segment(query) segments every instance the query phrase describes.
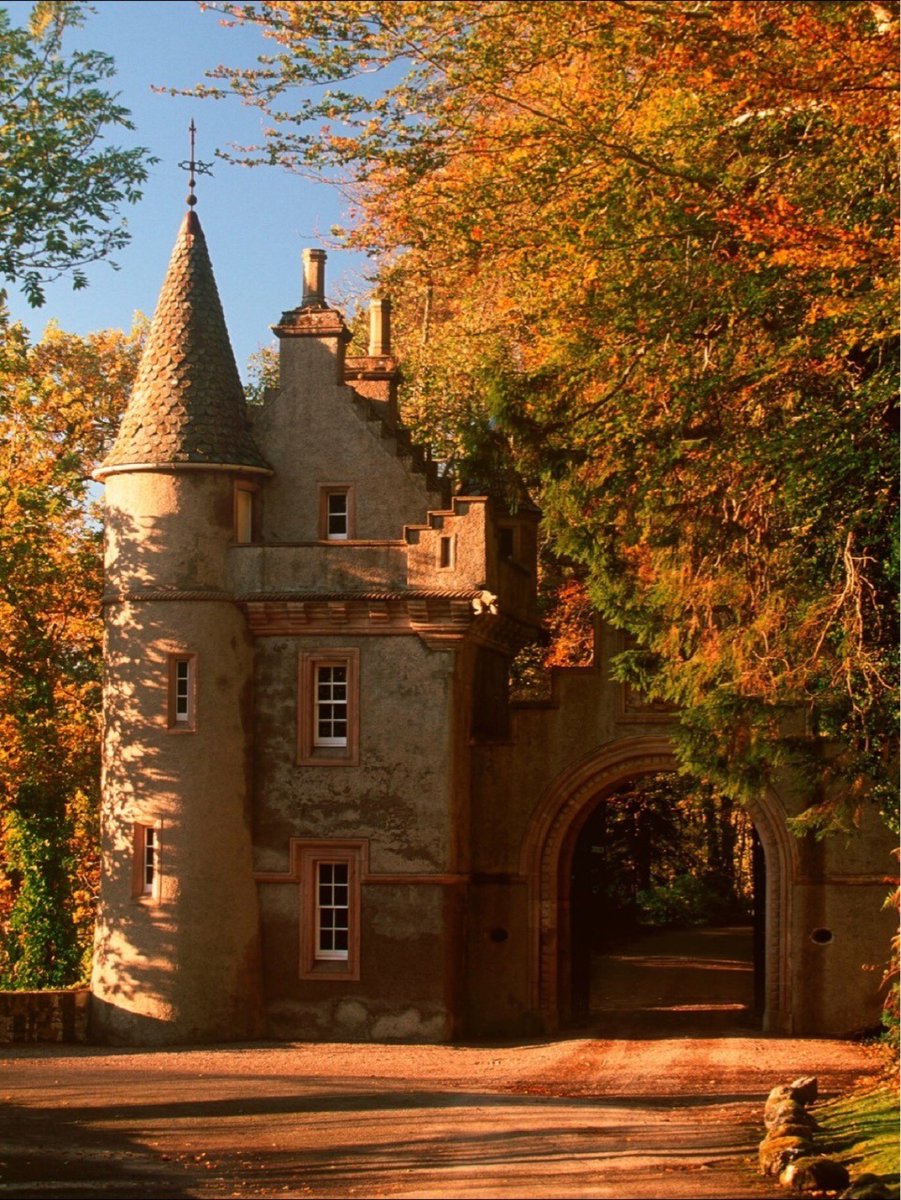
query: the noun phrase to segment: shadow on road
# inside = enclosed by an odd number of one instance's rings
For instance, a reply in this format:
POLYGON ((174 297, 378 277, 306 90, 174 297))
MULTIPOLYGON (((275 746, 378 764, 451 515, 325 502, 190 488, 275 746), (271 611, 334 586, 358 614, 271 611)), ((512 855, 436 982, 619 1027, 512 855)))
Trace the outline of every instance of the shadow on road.
POLYGON ((649 1038, 744 1036, 760 1032, 760 1021, 754 1010, 754 978, 752 929, 738 926, 650 932, 617 948, 615 952, 592 955, 590 1017, 581 1030, 606 1039, 642 1037, 649 1038))

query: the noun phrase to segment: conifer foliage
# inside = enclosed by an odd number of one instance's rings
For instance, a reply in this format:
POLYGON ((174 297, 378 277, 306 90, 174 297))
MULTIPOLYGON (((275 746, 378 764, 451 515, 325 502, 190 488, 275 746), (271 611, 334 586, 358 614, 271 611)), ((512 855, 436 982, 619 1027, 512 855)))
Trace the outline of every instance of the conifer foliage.
POLYGON ((776 765, 793 756, 810 772, 808 827, 848 827, 863 800, 893 793, 895 638, 895 473, 898 6, 876 0, 582 0, 475 0, 309 3, 211 4, 230 21, 256 21, 273 43, 273 53, 251 70, 216 69, 201 93, 239 95, 270 117, 268 141, 235 157, 343 177, 355 207, 348 239, 379 258, 382 285, 394 294, 413 414, 421 433, 455 450, 502 436, 541 506, 556 549, 583 566, 592 602, 635 640, 617 667, 624 678, 682 709, 680 743, 684 764, 737 794, 758 788, 776 765))

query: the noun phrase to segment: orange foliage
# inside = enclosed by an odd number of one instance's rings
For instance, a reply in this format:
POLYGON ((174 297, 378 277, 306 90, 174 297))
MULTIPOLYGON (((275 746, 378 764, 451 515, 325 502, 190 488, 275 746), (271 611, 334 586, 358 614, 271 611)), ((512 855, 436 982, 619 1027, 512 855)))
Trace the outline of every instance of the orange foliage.
POLYGON ((21 326, 1 326, 0 331, 0 751, 0 924, 0 978, 19 986, 51 986, 73 981, 81 972, 90 943, 97 876, 97 830, 101 651, 102 533, 89 488, 89 475, 115 430, 136 366, 142 331, 126 335, 114 330, 79 338, 50 327, 41 342, 31 347, 21 326))

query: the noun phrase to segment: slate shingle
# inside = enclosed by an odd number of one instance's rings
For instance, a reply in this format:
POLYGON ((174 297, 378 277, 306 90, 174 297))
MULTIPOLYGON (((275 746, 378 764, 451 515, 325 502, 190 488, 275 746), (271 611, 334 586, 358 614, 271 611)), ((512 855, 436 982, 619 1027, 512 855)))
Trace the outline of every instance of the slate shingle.
POLYGON ((203 232, 197 214, 190 210, 181 226, 156 308, 130 400, 115 441, 100 470, 134 464, 223 464, 264 468, 268 467, 252 440, 246 413, 246 402, 234 358, 203 232))

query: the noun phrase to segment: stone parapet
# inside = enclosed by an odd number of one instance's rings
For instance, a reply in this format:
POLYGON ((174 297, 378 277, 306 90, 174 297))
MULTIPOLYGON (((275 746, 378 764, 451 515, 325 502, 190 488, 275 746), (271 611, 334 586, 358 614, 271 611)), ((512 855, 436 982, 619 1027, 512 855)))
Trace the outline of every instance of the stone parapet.
POLYGON ((231 582, 235 595, 246 596, 287 591, 309 593, 393 591, 407 587, 406 548, 402 542, 374 541, 349 541, 344 542, 285 545, 252 545, 233 547, 230 552, 231 582))
POLYGON ((57 990, 0 992, 0 1043, 48 1042, 67 1043, 83 1043, 87 1041, 90 994, 87 988, 57 990))

